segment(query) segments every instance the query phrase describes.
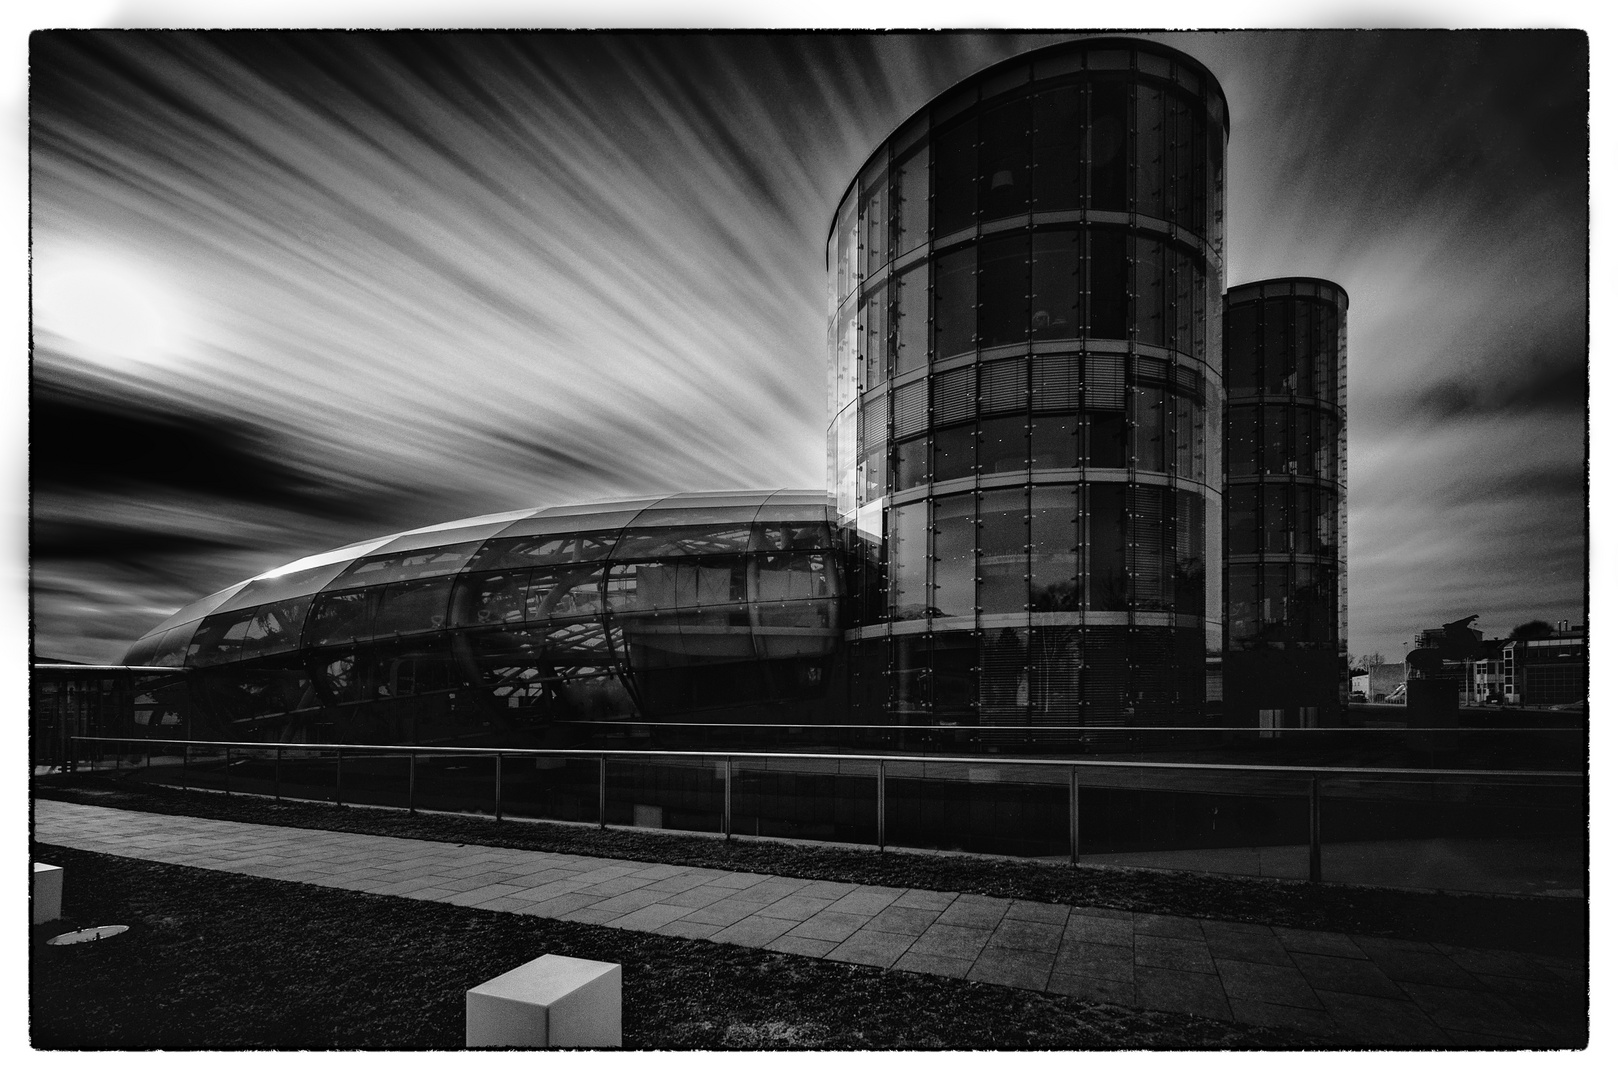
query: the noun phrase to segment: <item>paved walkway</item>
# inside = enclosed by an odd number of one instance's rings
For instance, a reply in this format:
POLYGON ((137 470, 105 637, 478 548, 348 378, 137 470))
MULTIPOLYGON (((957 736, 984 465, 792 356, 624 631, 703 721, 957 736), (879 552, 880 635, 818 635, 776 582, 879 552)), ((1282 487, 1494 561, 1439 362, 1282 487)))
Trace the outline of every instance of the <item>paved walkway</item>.
POLYGON ((847 962, 968 979, 1133 1006, 1305 1031, 1342 1044, 1390 1046, 1581 1045, 1587 1031, 1584 963, 1532 954, 901 888, 866 886, 681 866, 150 814, 37 800, 35 836, 39 842, 140 859, 741 945, 847 962))

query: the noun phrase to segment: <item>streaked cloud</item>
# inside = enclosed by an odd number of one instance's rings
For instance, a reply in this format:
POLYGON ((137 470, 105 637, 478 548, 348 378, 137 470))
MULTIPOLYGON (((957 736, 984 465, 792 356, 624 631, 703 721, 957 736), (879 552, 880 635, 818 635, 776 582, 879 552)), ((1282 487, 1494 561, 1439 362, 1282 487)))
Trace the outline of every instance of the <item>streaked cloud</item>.
MULTIPOLYGON (((113 660, 125 642, 188 600, 314 549, 469 513, 653 491, 824 483, 824 243, 832 208, 869 150, 931 96, 983 65, 1053 39, 1052 35, 362 35, 149 33, 40 35, 33 40, 30 138, 35 284, 45 289, 35 313, 36 400, 134 415, 129 425, 34 421, 36 508, 35 609, 39 652, 113 660), (235 470, 243 482, 224 491, 206 478, 235 470), (112 298, 86 319, 85 296, 112 298)), ((1577 35, 1160 34, 1210 65, 1232 98, 1228 280, 1299 274, 1331 277, 1351 292, 1351 648, 1394 652, 1407 627, 1453 618, 1472 584, 1493 577, 1485 624, 1575 616, 1582 596, 1582 416, 1585 227, 1583 59, 1577 35), (1496 570, 1536 544, 1551 552, 1521 584, 1496 570), (1438 509, 1462 522, 1441 545, 1429 528, 1438 509)))

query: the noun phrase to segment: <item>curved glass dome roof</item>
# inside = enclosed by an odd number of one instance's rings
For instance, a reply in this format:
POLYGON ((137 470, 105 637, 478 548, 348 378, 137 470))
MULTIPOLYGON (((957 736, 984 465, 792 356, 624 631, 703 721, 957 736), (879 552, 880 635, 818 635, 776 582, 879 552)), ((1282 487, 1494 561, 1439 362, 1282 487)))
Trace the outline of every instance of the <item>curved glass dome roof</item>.
POLYGON ((519 510, 457 520, 375 538, 304 557, 228 587, 185 606, 148 632, 126 652, 125 664, 203 666, 369 636, 429 633, 445 628, 450 579, 462 573, 587 562, 594 563, 831 547, 833 512, 826 492, 815 490, 769 490, 683 493, 519 510), (313 603, 327 595, 378 591, 377 586, 389 586, 402 623, 344 636, 341 628, 307 626, 311 611, 340 607, 313 603))

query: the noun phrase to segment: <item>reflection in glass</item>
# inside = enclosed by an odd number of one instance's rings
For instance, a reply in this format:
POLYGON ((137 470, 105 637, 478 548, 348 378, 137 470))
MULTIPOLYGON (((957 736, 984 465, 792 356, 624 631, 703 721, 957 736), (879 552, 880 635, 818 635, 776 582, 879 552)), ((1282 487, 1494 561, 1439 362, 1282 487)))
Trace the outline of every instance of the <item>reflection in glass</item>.
POLYGON ((1077 500, 1079 489, 1072 487, 1034 486, 1031 493, 1030 516, 1030 608, 1036 611, 1073 611, 1082 607, 1083 599, 1079 573, 1082 559, 1077 500))
POLYGON ((975 497, 971 493, 936 499, 934 535, 934 583, 931 613, 940 616, 973 616, 975 598, 973 557, 974 549, 973 510, 975 497))
POLYGON ((1027 489, 1020 488, 983 491, 981 498, 978 540, 979 553, 980 605, 985 614, 1023 612, 1028 605, 1028 500, 1027 489))

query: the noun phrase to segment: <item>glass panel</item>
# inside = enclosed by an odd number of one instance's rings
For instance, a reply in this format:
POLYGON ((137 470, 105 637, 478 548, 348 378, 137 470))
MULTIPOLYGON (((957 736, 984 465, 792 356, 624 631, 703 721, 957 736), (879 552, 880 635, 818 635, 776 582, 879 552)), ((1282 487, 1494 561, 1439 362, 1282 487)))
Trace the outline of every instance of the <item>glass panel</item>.
POLYGON ((1271 483, 1263 486, 1264 552, 1271 555, 1285 555, 1291 552, 1291 524, 1287 501, 1287 489, 1289 485, 1271 483))
POLYGON ((895 208, 893 215, 897 227, 893 251, 894 256, 903 254, 925 243, 928 237, 929 147, 924 144, 912 154, 897 165, 893 174, 892 202, 895 208))
POLYGON ((1031 469, 1064 469, 1077 467, 1080 461, 1079 446, 1079 419, 1076 415, 1054 416, 1036 416, 1031 420, 1029 453, 1031 469))
POLYGON ((892 693, 894 718, 897 723, 925 722, 930 700, 929 675, 929 642, 925 635, 907 635, 893 639, 892 693))
POLYGON ((466 626, 521 622, 524 618, 524 598, 529 572, 525 570, 463 576, 457 581, 452 608, 453 625, 466 626))
POLYGON ((1259 475, 1260 469, 1258 426, 1258 406, 1233 406, 1228 409, 1229 419, 1227 468, 1231 477, 1259 475))
POLYGON ((979 179, 979 201, 980 219, 985 221, 1026 214, 1029 208, 1030 187, 1029 168, 1029 105, 1027 97, 1020 97, 984 112, 982 119, 979 179))
POLYGON ((979 472, 985 474, 1024 471, 1027 467, 1027 422, 1025 417, 1017 415, 984 420, 979 426, 979 472))
POLYGON ((980 243, 980 275, 978 283, 978 341, 981 348, 1027 340, 1029 333, 1029 237, 1020 231, 1012 236, 980 243))
POLYGON ((928 442, 924 439, 917 439, 897 444, 894 451, 894 491, 901 491, 920 486, 926 482, 926 475, 928 452, 928 442))
MULTIPOLYGON (((753 524, 749 551, 804 551, 830 548, 832 544, 830 528, 824 521, 772 522, 761 521, 753 524)), ((774 511, 773 507, 761 508, 760 514, 768 514, 774 511)))
POLYGON ((531 622, 557 618, 575 618, 598 615, 601 609, 602 568, 598 565, 560 566, 535 569, 528 578, 522 596, 524 618, 531 622))
POLYGON ((862 461, 860 468, 859 489, 860 493, 859 498, 862 504, 878 499, 887 492, 887 453, 884 449, 878 448, 868 452, 862 461))
POLYGON ((1287 356, 1288 332, 1286 316, 1287 299, 1275 298, 1263 302, 1263 359, 1265 392, 1272 394, 1286 393, 1287 379, 1293 372, 1287 356))
POLYGON ((1074 231, 1036 232, 1033 239, 1032 303, 1032 335, 1035 340, 1076 338, 1080 336, 1079 319, 1078 233, 1074 231))
POLYGON ((1191 354, 1193 350, 1192 330, 1194 315, 1193 293, 1202 286, 1194 270, 1194 260, 1182 250, 1170 248, 1173 271, 1174 314, 1173 319, 1174 332, 1171 347, 1183 353, 1191 354))
POLYGON ((1082 590, 1079 576, 1081 564, 1078 495, 1080 489, 1072 487, 1035 486, 1032 490, 1030 512, 1030 607, 1036 611, 1072 611, 1082 608, 1082 590))
POLYGON ((1125 510, 1125 484, 1097 483, 1088 486, 1089 556, 1090 560, 1089 587, 1091 610, 1118 611, 1127 610, 1128 583, 1125 559, 1127 534, 1125 510))
POLYGON ((1125 419, 1122 413, 1091 413, 1086 416, 1089 443, 1088 450, 1088 465, 1092 468, 1124 468, 1126 463, 1126 432, 1125 419))
POLYGON ((1168 584, 1171 579, 1167 572, 1166 561, 1172 550, 1171 522, 1166 512, 1171 503, 1168 499, 1169 490, 1157 486, 1140 484, 1131 487, 1130 538, 1131 601, 1136 609, 1153 611, 1168 610, 1172 599, 1168 584))
POLYGON ((940 616, 973 616, 975 599, 973 556, 974 552, 973 494, 966 494, 936 499, 934 537, 934 584, 931 613, 940 616))
POLYGON ((1134 465, 1137 469, 1160 472, 1165 470, 1164 447, 1164 421, 1163 414, 1165 394, 1161 388, 1145 387, 1134 390, 1130 395, 1134 465))
POLYGON ((1227 394, 1232 397, 1249 396, 1258 393, 1258 305, 1249 303, 1232 306, 1229 310, 1226 349, 1226 380, 1227 394))
POLYGON ((862 355, 864 366, 864 387, 870 389, 885 381, 888 376, 888 290, 884 284, 862 302, 861 310, 861 324, 864 329, 864 341, 862 355))
POLYGON ((977 249, 970 245, 940 257, 935 261, 934 278, 934 356, 945 358, 972 351, 977 318, 976 272, 977 249))
POLYGON ((483 545, 484 541, 478 540, 451 545, 368 557, 357 561, 345 571, 334 578, 328 588, 334 590, 452 574, 460 571, 483 545))
POLYGON ((1229 567, 1229 584, 1230 594, 1228 600, 1229 622, 1229 636, 1233 646, 1255 640, 1259 632, 1258 577, 1259 569, 1255 565, 1229 567))
POLYGON ((612 558, 616 560, 675 555, 698 555, 746 551, 751 535, 751 513, 747 513, 747 521, 715 525, 674 525, 646 528, 638 518, 633 528, 626 530, 613 552, 612 558))
POLYGON ((1185 479, 1194 479, 1194 464, 1192 451, 1194 428, 1193 414, 1194 404, 1189 397, 1175 395, 1172 400, 1175 411, 1175 471, 1178 476, 1185 479))
POLYGON ((690 607, 702 607, 742 603, 746 601, 746 562, 738 558, 613 565, 607 580, 607 603, 611 611, 664 611, 690 607))
POLYGON ((1267 565, 1262 568, 1263 592, 1260 607, 1260 635, 1264 641, 1288 641, 1288 631, 1290 599, 1290 568, 1285 565, 1267 565))
POLYGON ((306 636, 306 645, 310 647, 344 643, 369 637, 368 592, 363 589, 345 593, 323 594, 316 597, 311 608, 306 636))
POLYGON ((894 375, 901 375, 925 366, 927 362, 927 305, 928 265, 924 263, 912 268, 899 277, 895 290, 895 348, 894 375))
POLYGON ((969 117, 954 126, 936 133, 933 138, 933 185, 934 235, 940 237, 973 224, 977 191, 976 178, 977 123, 975 117, 969 117))
POLYGON ((854 199, 850 198, 840 207, 837 225, 837 268, 838 286, 836 296, 839 303, 852 292, 856 285, 857 255, 855 248, 857 241, 855 229, 857 208, 854 199))
POLYGON ((1165 295, 1166 282, 1163 244, 1159 241, 1136 237, 1135 285, 1133 323, 1139 342, 1155 345, 1165 345, 1165 295))
POLYGON ((1124 81, 1109 81, 1092 82, 1090 94, 1091 114, 1089 137, 1090 205, 1093 209, 1124 211, 1128 209, 1126 192, 1127 166, 1128 103, 1129 87, 1124 81))
POLYGON ((468 572, 596 561, 607 558, 619 537, 619 530, 608 532, 563 533, 556 535, 503 537, 488 542, 467 565, 468 572))
POLYGON ((200 619, 173 627, 163 634, 151 658, 148 662, 151 666, 181 666, 185 661, 190 643, 199 626, 200 619))
POLYGON ((1290 457, 1287 433, 1288 410, 1278 405, 1264 406, 1264 470, 1271 474, 1285 474, 1290 457))
POLYGON ((1087 279, 1089 294, 1088 337, 1121 340, 1126 338, 1128 266, 1126 256, 1126 236, 1122 231, 1099 229, 1089 231, 1090 258, 1087 279))
POLYGON ((889 225, 887 210, 888 181, 885 170, 878 169, 862 178, 862 189, 860 215, 861 259, 861 277, 867 277, 887 263, 889 225))
POLYGON ((243 643, 243 656, 262 656, 295 651, 299 648, 301 635, 310 604, 311 597, 298 597, 264 604, 254 612, 243 643))
POLYGON ((967 424, 940 430, 934 434, 932 442, 934 455, 932 479, 936 483, 972 475, 974 471, 976 435, 974 425, 967 424))
POLYGON ((978 690, 977 659, 978 647, 975 633, 967 630, 935 635, 931 657, 932 709, 934 723, 947 726, 970 723, 976 719, 978 690))
POLYGON ((985 614, 1022 612, 1026 610, 1029 598, 1027 549, 1028 541, 1028 494, 1025 488, 988 490, 982 493, 978 540, 979 553, 980 605, 985 614))
POLYGON ((1035 212, 1078 208, 1080 204, 1080 141, 1083 130, 1081 111, 1083 106, 1082 89, 1076 85, 1037 94, 1032 98, 1033 152, 1032 202, 1035 212))
POLYGON ((1205 499, 1188 492, 1180 491, 1175 493, 1176 505, 1176 533, 1174 567, 1174 608, 1181 614, 1201 616, 1205 614, 1205 575, 1203 553, 1205 526, 1205 499))
POLYGON ((789 554, 763 554, 756 557, 757 582, 753 599, 764 602, 816 599, 834 596, 836 589, 835 571, 827 553, 793 553, 789 554))
POLYGON ((926 591, 927 587, 928 538, 927 505, 923 501, 893 508, 890 512, 889 575, 893 619, 912 619, 924 617, 927 609, 926 591))
POLYGON ((1303 396, 1313 396, 1315 386, 1315 345, 1313 339, 1316 330, 1315 323, 1318 304, 1314 302, 1298 300, 1293 307, 1294 322, 1291 352, 1295 369, 1295 377, 1288 388, 1303 396))
POLYGON ((451 583, 446 577, 425 581, 394 583, 382 589, 374 606, 371 631, 374 637, 427 632, 445 626, 451 583))
POLYGON ((1292 540, 1297 554, 1311 556, 1317 553, 1318 543, 1315 526, 1316 516, 1316 489, 1306 485, 1297 485, 1293 488, 1292 516, 1292 540))
POLYGON ((252 620, 254 612, 250 610, 211 615, 201 620, 192 639, 187 658, 187 664, 203 665, 223 663, 236 659, 241 649, 248 627, 252 620))
POLYGON ((1259 524, 1259 486, 1244 484, 1231 486, 1226 493, 1226 510, 1228 527, 1227 540, 1230 555, 1253 555, 1259 552, 1260 533, 1259 524))
POLYGON ((1161 218, 1165 216, 1165 123, 1164 91, 1153 85, 1139 84, 1135 87, 1136 99, 1136 212, 1151 217, 1161 218))

